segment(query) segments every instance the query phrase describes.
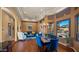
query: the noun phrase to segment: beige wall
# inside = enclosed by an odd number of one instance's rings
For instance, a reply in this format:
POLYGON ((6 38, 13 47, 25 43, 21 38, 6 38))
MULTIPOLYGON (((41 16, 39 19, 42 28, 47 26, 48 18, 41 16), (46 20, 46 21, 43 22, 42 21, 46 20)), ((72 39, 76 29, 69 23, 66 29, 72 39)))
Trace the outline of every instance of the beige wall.
POLYGON ((38 32, 40 32, 40 22, 37 22, 38 26, 37 24, 38 32))
POLYGON ((18 20, 17 22, 18 28, 18 32, 22 31, 21 30, 21 20, 18 20))
POLYGON ((0 42, 2 42, 2 11, 0 7, 0 42))
POLYGON ((38 29, 38 31, 40 31, 43 32, 44 34, 47 34, 48 33, 48 25, 44 25, 45 24, 53 23, 53 20, 52 19, 48 19, 48 16, 45 16, 42 21, 42 19, 40 24, 40 21, 38 22, 38 28, 40 28, 41 26, 44 26, 44 27, 42 27, 42 30, 38 29), (41 25, 40 25, 41 24, 41 25))
POLYGON ((2 40, 3 42, 7 41, 11 41, 14 40, 15 35, 14 37, 15 34, 14 31, 15 30, 14 27, 15 26, 14 23, 15 22, 14 18, 9 15, 9 14, 4 11, 2 11, 2 30, 3 28, 2 33, 2 40), (9 27, 8 27, 10 23, 11 27, 11 36, 10 36, 8 31, 9 27))
POLYGON ((0 7, 0 48, 2 48, 2 11, 0 7))
MULTIPOLYGON (((20 19, 17 14, 17 12, 14 7, 12 8, 3 8, 1 9, 10 15, 10 16, 14 18, 14 22, 15 28, 14 26, 15 32, 15 36, 13 40, 16 41, 17 41, 17 33, 18 29, 17 31, 18 24, 18 20, 20 20, 20 19)), ((5 16, 5 19, 9 18, 7 17, 9 16, 5 16)), ((4 20, 4 16, 3 14, 3 18, 4 20)), ((4 39, 3 41, 5 41, 4 39)))
POLYGON ((22 24, 21 23, 20 19, 17 14, 17 10, 16 12, 15 8, 8 8, 0 7, 0 48, 3 48, 7 46, 9 40, 10 41, 17 41, 17 31, 18 31, 20 31, 20 29, 19 27, 18 30, 17 29, 17 27, 18 27, 22 24), (13 29, 12 25, 13 27, 14 25, 14 31, 10 31, 13 32, 14 35, 9 36, 8 33, 8 23, 11 23, 11 26, 13 29), (11 19, 11 18, 14 20, 13 22, 11 19), (12 37, 11 38, 11 36, 12 36, 12 37))
POLYGON ((13 7, 9 7, 11 8, 8 8, 11 12, 12 15, 10 16, 13 16, 15 20, 15 36, 14 40, 17 41, 17 35, 18 29, 17 31, 18 24, 18 20, 20 20, 20 18, 18 17, 16 9, 13 7))
POLYGON ((30 31, 28 29, 28 25, 31 24, 32 24, 32 31, 37 32, 38 30, 37 25, 38 27, 38 23, 36 22, 24 21, 22 21, 21 24, 21 29, 23 32, 30 31))
POLYGON ((2 12, 2 30, 3 28, 2 33, 2 41, 5 42, 3 41, 8 41, 9 40, 8 31, 8 27, 9 19, 10 19, 8 15, 3 11, 2 12))

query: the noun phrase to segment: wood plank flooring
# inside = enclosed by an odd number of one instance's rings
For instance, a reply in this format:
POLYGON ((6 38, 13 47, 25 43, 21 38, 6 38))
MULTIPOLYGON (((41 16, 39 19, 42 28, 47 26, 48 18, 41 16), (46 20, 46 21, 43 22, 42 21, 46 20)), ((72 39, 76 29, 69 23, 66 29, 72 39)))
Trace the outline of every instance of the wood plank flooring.
MULTIPOLYGON (((16 42, 12 48, 12 52, 40 52, 40 50, 37 45, 35 39, 31 40, 20 41, 16 42)), ((64 47, 62 48, 63 47, 59 45, 57 50, 59 51, 57 52, 69 52, 68 49, 64 49, 64 47)), ((72 52, 71 50, 70 52, 72 52)))
POLYGON ((39 49, 37 45, 35 40, 27 40, 25 41, 19 41, 13 46, 12 51, 15 52, 39 52, 39 49))

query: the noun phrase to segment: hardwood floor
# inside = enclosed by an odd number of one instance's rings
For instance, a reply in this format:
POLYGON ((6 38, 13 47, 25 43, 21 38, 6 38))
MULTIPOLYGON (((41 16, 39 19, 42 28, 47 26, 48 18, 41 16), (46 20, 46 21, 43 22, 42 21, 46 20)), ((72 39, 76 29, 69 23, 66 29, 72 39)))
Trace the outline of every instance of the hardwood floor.
MULTIPOLYGON (((40 52, 40 50, 37 45, 35 39, 31 40, 21 41, 16 42, 12 48, 12 52, 40 52)), ((68 48, 64 47, 63 45, 59 45, 57 50, 59 51, 57 52, 74 52, 68 48)), ((45 48, 46 47, 42 48, 45 49, 45 48)))
POLYGON ((13 46, 12 51, 15 52, 39 52, 39 49, 37 45, 35 40, 27 40, 25 41, 19 41, 13 46))
POLYGON ((59 43, 58 47, 58 51, 61 52, 75 52, 77 51, 73 48, 65 45, 59 43))

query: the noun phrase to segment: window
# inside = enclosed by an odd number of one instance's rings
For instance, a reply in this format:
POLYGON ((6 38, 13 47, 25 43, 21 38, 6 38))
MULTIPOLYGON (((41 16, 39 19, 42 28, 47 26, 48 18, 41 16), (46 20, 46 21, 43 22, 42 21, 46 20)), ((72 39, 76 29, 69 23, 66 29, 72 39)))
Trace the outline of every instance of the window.
POLYGON ((54 22, 52 25, 52 31, 54 35, 54 22))
POLYGON ((76 31, 77 39, 79 42, 79 15, 77 15, 76 18, 76 26, 77 30, 76 31))
POLYGON ((11 23, 8 23, 8 34, 10 37, 12 33, 11 32, 11 23))
POLYGON ((57 38, 58 36, 60 40, 59 41, 64 43, 68 43, 68 40, 70 36, 70 20, 65 20, 57 22, 57 38))
POLYGON ((49 23, 48 26, 48 33, 50 33, 54 34, 54 23, 49 23))
POLYGON ((51 30, 51 28, 52 24, 49 24, 48 26, 48 30, 52 31, 51 30))

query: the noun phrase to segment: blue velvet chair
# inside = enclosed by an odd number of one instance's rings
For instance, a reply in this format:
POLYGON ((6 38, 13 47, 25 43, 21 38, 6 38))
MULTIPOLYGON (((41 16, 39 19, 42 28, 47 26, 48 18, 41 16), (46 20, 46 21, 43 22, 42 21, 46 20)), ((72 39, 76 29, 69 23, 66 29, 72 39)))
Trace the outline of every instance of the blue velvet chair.
POLYGON ((58 42, 59 40, 56 36, 52 35, 50 43, 47 43, 46 46, 48 52, 57 51, 58 46, 58 42))
POLYGON ((43 42, 41 40, 41 36, 37 35, 36 36, 36 42, 38 46, 38 47, 40 50, 40 52, 43 46, 43 42))

